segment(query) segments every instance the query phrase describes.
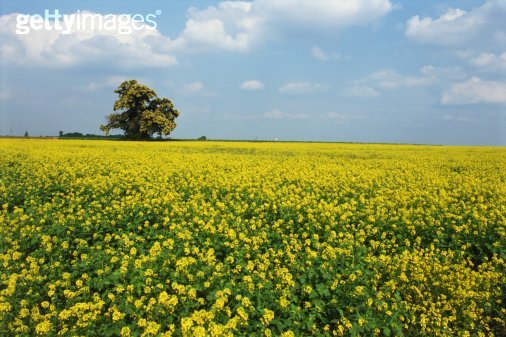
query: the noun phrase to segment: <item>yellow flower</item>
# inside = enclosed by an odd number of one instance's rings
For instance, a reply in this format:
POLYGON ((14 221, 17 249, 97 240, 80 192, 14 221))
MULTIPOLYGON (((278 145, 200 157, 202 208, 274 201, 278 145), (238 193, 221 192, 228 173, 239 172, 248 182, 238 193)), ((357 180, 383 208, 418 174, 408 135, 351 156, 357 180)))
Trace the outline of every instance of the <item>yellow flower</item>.
POLYGON ((264 309, 262 319, 262 323, 266 325, 268 325, 274 318, 274 312, 268 309, 264 309))
POLYGON ((356 287, 355 288, 355 294, 358 295, 363 295, 364 293, 364 291, 365 287, 363 286, 358 286, 356 287))
POLYGON ((52 328, 52 326, 51 322, 47 321, 44 321, 37 324, 35 330, 36 334, 46 334, 50 332, 52 328))
POLYGON ((113 314, 112 316, 112 320, 115 321, 122 320, 120 319, 124 318, 125 314, 119 311, 118 309, 114 308, 113 314))
POLYGON ((143 336, 153 336, 157 335, 159 330, 160 330, 161 325, 155 322, 148 322, 146 326, 142 335, 143 336))
POLYGON ((247 313, 243 307, 239 307, 237 310, 237 313, 242 320, 247 321, 249 317, 247 313))
POLYGON ((192 329, 193 334, 192 335, 196 337, 205 337, 206 335, 206 331, 204 327, 196 327, 192 329))
POLYGON ((282 296, 279 301, 280 305, 282 308, 286 308, 290 303, 291 302, 287 300, 286 297, 282 296))
POLYGON ((123 327, 120 332, 121 337, 130 337, 131 331, 129 327, 123 327))

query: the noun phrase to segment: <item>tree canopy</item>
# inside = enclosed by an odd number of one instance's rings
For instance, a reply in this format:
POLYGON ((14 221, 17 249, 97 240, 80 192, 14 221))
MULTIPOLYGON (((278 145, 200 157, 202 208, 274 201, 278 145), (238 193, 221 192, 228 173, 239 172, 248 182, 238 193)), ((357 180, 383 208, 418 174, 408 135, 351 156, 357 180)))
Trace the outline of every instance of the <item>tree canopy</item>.
POLYGON ((99 127, 107 136, 111 129, 123 129, 126 138, 135 139, 150 139, 154 134, 158 134, 160 137, 169 135, 173 131, 176 126, 175 120, 179 115, 179 111, 175 109, 173 104, 168 98, 159 98, 152 89, 139 83, 135 80, 129 80, 123 82, 115 91, 119 96, 113 107, 114 112, 107 116, 108 123, 99 127))

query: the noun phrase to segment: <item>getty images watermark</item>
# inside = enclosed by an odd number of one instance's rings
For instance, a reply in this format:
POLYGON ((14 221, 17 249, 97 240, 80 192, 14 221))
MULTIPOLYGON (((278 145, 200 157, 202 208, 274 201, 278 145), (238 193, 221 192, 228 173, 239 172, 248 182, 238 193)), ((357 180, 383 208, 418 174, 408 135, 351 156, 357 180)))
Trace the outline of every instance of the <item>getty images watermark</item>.
POLYGON ((57 8, 52 12, 46 9, 43 16, 39 14, 29 15, 21 14, 17 15, 16 33, 24 35, 28 34, 32 31, 46 30, 51 31, 60 31, 64 34, 69 34, 76 31, 97 30, 113 31, 122 34, 130 34, 132 31, 145 29, 154 30, 157 28, 156 18, 161 15, 162 11, 158 10, 153 13, 145 15, 137 14, 108 14, 104 15, 95 13, 78 11, 72 14, 61 14, 57 8))

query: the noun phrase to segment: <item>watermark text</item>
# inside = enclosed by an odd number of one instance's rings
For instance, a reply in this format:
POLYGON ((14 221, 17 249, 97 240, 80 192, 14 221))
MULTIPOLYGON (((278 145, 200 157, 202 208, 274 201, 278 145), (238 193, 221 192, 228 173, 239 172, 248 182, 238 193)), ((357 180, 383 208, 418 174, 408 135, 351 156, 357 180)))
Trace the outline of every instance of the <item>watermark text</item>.
POLYGON ((121 34, 129 34, 136 30, 141 30, 145 29, 154 30, 158 29, 156 19, 161 13, 160 9, 147 15, 137 14, 108 14, 104 15, 85 11, 78 11, 72 14, 61 14, 58 8, 52 11, 45 9, 44 15, 36 14, 31 15, 19 14, 16 19, 16 33, 23 35, 29 34, 32 31, 46 30, 49 31, 59 31, 63 34, 69 34, 78 31, 86 31, 90 30, 97 31, 112 31, 121 34))

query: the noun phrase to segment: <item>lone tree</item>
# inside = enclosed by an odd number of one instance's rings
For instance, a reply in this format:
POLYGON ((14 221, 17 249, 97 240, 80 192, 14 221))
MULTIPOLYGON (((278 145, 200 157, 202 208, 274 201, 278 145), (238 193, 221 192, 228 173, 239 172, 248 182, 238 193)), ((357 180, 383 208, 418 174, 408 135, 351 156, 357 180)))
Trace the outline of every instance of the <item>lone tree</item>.
POLYGON ((126 137, 132 139, 150 139, 154 133, 158 133, 160 137, 170 134, 176 126, 175 120, 179 115, 179 111, 175 109, 172 102, 166 98, 158 98, 155 92, 150 88, 137 82, 136 80, 129 80, 123 82, 114 92, 118 94, 120 98, 114 103, 113 110, 115 111, 107 116, 108 123, 99 127, 108 136, 110 129, 122 129, 126 137))

